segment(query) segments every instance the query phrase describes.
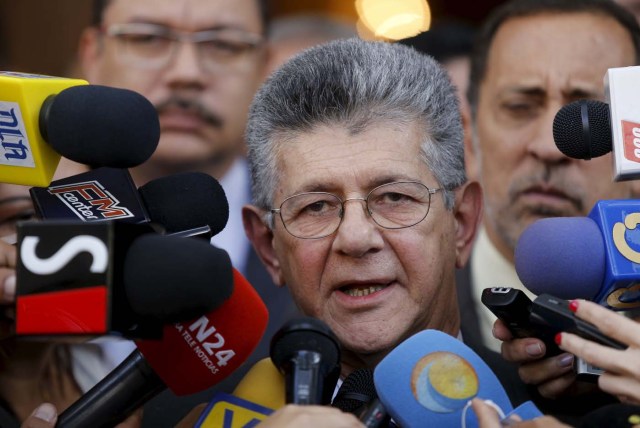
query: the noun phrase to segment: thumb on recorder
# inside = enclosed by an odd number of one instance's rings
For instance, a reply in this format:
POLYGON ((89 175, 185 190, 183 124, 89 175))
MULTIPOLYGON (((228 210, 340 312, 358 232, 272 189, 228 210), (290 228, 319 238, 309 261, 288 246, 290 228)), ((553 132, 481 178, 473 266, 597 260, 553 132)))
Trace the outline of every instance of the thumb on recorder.
POLYGON ((556 336, 556 342, 560 348, 583 359, 589 363, 606 371, 598 377, 598 385, 600 389, 617 397, 620 401, 630 404, 640 404, 640 367, 638 363, 640 359, 640 325, 632 320, 594 303, 584 300, 573 300, 570 304, 570 309, 575 312, 577 317, 593 324, 604 334, 628 346, 626 350, 618 350, 605 346, 596 343, 566 332, 560 333, 556 336))

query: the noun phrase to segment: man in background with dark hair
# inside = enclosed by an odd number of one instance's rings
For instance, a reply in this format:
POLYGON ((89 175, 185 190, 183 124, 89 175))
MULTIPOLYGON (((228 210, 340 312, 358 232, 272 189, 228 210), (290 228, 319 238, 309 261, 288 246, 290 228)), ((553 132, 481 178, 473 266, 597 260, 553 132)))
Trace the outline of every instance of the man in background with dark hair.
MULTIPOLYGON (((636 65, 640 57, 640 29, 633 16, 609 0, 514 0, 496 9, 480 30, 472 61, 469 95, 473 121, 473 155, 485 196, 483 225, 473 249, 470 265, 457 280, 461 309, 464 340, 481 340, 499 350, 500 342, 495 343, 492 334, 502 341, 502 354, 508 360, 521 363, 520 374, 525 383, 534 385, 544 397, 558 397, 578 388, 572 368, 574 357, 566 353, 547 358, 544 342, 534 338, 513 339, 503 323, 494 323, 495 318, 480 302, 482 288, 508 286, 523 289, 514 268, 514 251, 518 238, 530 224, 541 218, 560 216, 586 216, 598 200, 631 197, 632 183, 612 183, 612 161, 610 155, 587 161, 569 159, 556 148, 552 134, 553 119, 561 106, 578 99, 604 99, 603 78, 608 68, 636 65)), ((577 400, 584 408, 590 405, 581 398, 577 400)), ((557 400, 559 411, 568 403, 557 400)))
MULTIPOLYGON (((268 56, 266 10, 262 0, 99 0, 95 2, 94 24, 83 32, 80 44, 80 63, 85 76, 91 83, 125 88, 140 92, 155 105, 160 118, 161 134, 158 149, 146 163, 130 170, 135 182, 140 185, 159 177, 186 171, 200 171, 211 175, 221 182, 230 204, 229 224, 211 242, 230 253, 233 265, 242 272, 257 290, 269 309, 270 319, 265 336, 249 361, 219 388, 228 393, 254 361, 267 356, 270 337, 287 320, 297 313, 287 289, 274 286, 252 249, 244 232, 241 219, 241 207, 251 201, 248 171, 244 157, 245 148, 243 136, 249 104, 261 81, 268 56)), ((146 406, 145 426, 171 426, 195 405, 211 398, 213 390, 195 396, 180 398, 166 392, 146 406)), ((211 278, 211 287, 215 286, 215 278, 211 278)))

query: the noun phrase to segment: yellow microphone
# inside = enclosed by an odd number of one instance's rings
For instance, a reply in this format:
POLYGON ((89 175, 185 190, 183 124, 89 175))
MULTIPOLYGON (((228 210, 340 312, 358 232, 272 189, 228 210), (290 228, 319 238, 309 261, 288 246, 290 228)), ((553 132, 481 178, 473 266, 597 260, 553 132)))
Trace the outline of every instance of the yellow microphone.
POLYGON ((2 149, 0 153, 0 182, 36 186, 47 186, 51 181, 60 159, 60 155, 46 141, 41 132, 41 122, 45 120, 41 115, 46 115, 47 108, 42 106, 49 97, 56 94, 69 87, 89 84, 86 80, 64 78, 22 73, 6 72, 0 72, 0 86, 2 94, 0 98, 0 145, 2 149))
POLYGON ((217 428, 221 427, 240 428, 247 426, 253 426, 266 418, 275 410, 285 406, 285 389, 284 378, 273 364, 270 358, 264 358, 254 365, 244 377, 237 386, 232 395, 221 393, 216 393, 201 415, 194 428, 217 428))

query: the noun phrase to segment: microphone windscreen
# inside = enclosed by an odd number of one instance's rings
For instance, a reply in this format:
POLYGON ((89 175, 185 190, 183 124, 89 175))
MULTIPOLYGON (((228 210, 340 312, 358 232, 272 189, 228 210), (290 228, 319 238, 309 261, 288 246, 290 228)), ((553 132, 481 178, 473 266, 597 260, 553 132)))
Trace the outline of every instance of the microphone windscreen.
POLYGON ((224 190, 215 178, 203 173, 195 172, 186 172, 163 177, 153 180, 142 186, 138 190, 145 206, 152 221, 163 225, 168 233, 178 232, 206 225, 210 226, 213 236, 223 230, 228 220, 229 214, 229 206, 224 190))
POLYGON ((305 317, 292 320, 286 323, 273 337, 270 344, 270 356, 275 366, 281 370, 288 364, 291 358, 296 352, 303 351, 309 351, 316 352, 323 356, 325 363, 329 366, 335 366, 339 364, 340 360, 340 349, 337 339, 334 334, 325 323, 317 319, 309 317, 305 317))
POLYGON ((432 330, 425 330, 414 335, 393 349, 378 365, 374 371, 374 380, 377 393, 385 408, 399 426, 406 427, 436 427, 461 426, 474 427, 479 426, 472 410, 465 411, 465 405, 474 397, 491 400, 506 413, 511 412, 512 408, 509 398, 495 375, 483 360, 473 351, 459 340, 440 331, 432 330), (461 423, 464 416, 465 424, 461 423))
POLYGON ((557 147, 562 153, 571 158, 578 159, 589 159, 601 156, 612 151, 612 136, 609 106, 605 103, 595 100, 578 100, 562 107, 555 116, 553 124, 553 137, 557 147))
POLYGON ((225 251, 217 248, 204 241, 151 234, 146 234, 137 238, 130 247, 125 257, 123 274, 125 291, 130 305, 137 314, 153 317, 165 322, 177 322, 195 318, 215 309, 221 305, 231 296, 233 289, 233 272, 230 258, 225 251))
POLYGON ((564 299, 573 299, 578 298, 593 299, 598 293, 605 276, 605 267, 606 259, 604 239, 596 222, 587 217, 557 217, 538 220, 525 229, 518 241, 515 251, 515 269, 522 283, 532 292, 537 295, 545 293, 564 299))
POLYGON ((362 407, 377 397, 373 377, 373 370, 362 368, 355 370, 346 377, 343 382, 331 405, 338 408, 344 412, 358 414, 362 407))
POLYGON ((96 167, 105 166, 119 168, 127 168, 136 166, 146 161, 156 149, 160 135, 160 127, 157 113, 153 105, 143 96, 133 91, 96 85, 82 85, 68 88, 57 94, 51 104, 45 119, 46 138, 49 144, 61 155, 74 161, 96 167))
POLYGON ((267 324, 268 314, 266 307, 257 293, 244 277, 234 269, 234 289, 231 297, 218 308, 206 315, 194 320, 165 326, 162 340, 136 340, 137 347, 153 370, 174 394, 181 396, 206 390, 226 378, 242 364, 255 349, 264 333, 267 324))

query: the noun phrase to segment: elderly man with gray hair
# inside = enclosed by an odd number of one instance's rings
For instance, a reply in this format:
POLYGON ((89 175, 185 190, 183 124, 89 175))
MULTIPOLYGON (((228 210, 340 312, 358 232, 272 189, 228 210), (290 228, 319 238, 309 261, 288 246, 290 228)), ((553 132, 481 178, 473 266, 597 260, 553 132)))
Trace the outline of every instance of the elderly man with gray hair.
MULTIPOLYGON (((342 346, 342 378, 358 368, 373 368, 394 348, 409 337, 425 329, 437 329, 457 338, 461 336, 454 272, 466 264, 481 215, 482 195, 478 182, 468 181, 465 175, 462 128, 455 91, 445 73, 434 60, 405 46, 348 39, 315 47, 294 58, 271 76, 258 92, 251 107, 247 131, 248 152, 254 204, 243 208, 243 219, 246 232, 276 285, 288 287, 297 305, 307 315, 321 319, 335 332, 342 346)), ((330 409, 288 407, 274 414, 263 426, 282 426, 284 421, 307 421, 312 426, 359 426, 355 420, 330 409)), ((516 375, 497 355, 477 349, 499 376, 516 375)))

